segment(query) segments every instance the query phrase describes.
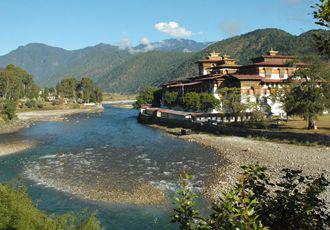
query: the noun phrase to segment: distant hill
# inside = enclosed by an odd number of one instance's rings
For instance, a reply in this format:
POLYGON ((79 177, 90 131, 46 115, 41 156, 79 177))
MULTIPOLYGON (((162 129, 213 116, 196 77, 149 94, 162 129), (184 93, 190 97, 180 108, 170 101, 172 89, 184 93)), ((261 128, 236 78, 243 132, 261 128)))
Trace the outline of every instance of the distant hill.
POLYGON ((171 74, 175 71, 182 62, 191 57, 192 53, 175 52, 171 52, 149 51, 151 52, 141 53, 134 55, 130 58, 110 71, 100 78, 98 79, 97 83, 108 91, 112 92, 131 93, 137 92, 140 89, 148 85, 157 86, 159 85, 159 83, 173 78, 171 74))
POLYGON ((0 57, 0 67, 3 67, 9 64, 14 64, 25 69, 34 75, 35 81, 39 84, 47 86, 56 84, 59 80, 69 76, 81 77, 84 76, 89 76, 95 79, 100 75, 104 74, 104 72, 108 71, 114 66, 119 64, 131 55, 128 51, 120 50, 115 46, 104 44, 100 44, 95 46, 77 50, 69 51, 61 48, 53 47, 38 43, 32 43, 25 46, 21 46, 8 54, 0 57))
MULTIPOLYGON (((205 49, 196 53, 182 63, 177 70, 172 73, 173 78, 184 78, 198 74, 198 70, 195 63, 197 60, 205 58, 206 55, 214 50, 230 56, 237 59, 241 65, 249 63, 251 58, 264 54, 272 48, 277 50, 282 54, 287 54, 299 56, 318 53, 314 45, 313 34, 316 33, 326 33, 325 31, 319 30, 312 30, 297 36, 292 35, 282 30, 276 29, 259 29, 243 35, 237 36, 217 42, 209 46, 205 49)), ((326 32, 330 34, 330 30, 326 32)))
MULTIPOLYGON (((138 54, 150 51, 177 52, 188 52, 199 51, 207 46, 210 43, 203 43, 185 39, 169 39, 144 45, 141 44, 133 48, 134 53, 127 50, 122 50, 115 46, 104 44, 100 44, 82 49, 70 51, 60 48, 54 47, 39 43, 32 43, 25 46, 20 46, 15 50, 3 56, 0 56, 0 68, 10 64, 14 64, 23 68, 33 74, 35 79, 38 84, 45 86, 55 85, 60 80, 68 76, 73 76, 79 78, 87 76, 97 79, 107 73, 124 62, 138 54)), ((169 54, 169 58, 174 56, 169 54)))
POLYGON ((71 51, 38 43, 33 43, 20 47, 6 55, 0 57, 0 68, 8 64, 14 64, 23 68, 33 74, 37 83, 44 86, 49 86, 54 85, 61 79, 68 76, 73 76, 79 78, 86 76, 92 77, 102 88, 110 92, 117 92, 134 93, 147 85, 157 85, 168 80, 178 78, 183 78, 197 74, 197 70, 196 61, 203 58, 210 52, 214 50, 227 54, 239 60, 239 63, 244 64, 248 63, 250 58, 263 54, 273 48, 279 51, 283 54, 302 55, 316 53, 313 42, 313 33, 326 33, 323 31, 309 31, 298 36, 292 35, 282 30, 276 29, 261 29, 213 43, 202 43, 184 39, 170 39, 158 42, 141 44, 133 48, 133 52, 128 50, 122 50, 115 46, 104 44, 93 46, 71 51))

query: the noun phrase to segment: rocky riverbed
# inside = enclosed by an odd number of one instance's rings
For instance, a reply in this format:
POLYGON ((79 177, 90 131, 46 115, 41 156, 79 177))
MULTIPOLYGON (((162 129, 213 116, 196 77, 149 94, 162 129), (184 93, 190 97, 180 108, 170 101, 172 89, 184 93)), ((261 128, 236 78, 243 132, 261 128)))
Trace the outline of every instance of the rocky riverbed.
MULTIPOLYGON (((226 160, 226 164, 218 168, 215 167, 213 175, 210 179, 204 194, 213 201, 217 200, 222 191, 229 188, 234 185, 241 171, 240 166, 258 162, 259 164, 267 167, 271 176, 278 177, 282 168, 301 169, 305 175, 319 175, 323 173, 329 181, 330 179, 330 148, 318 146, 305 146, 264 141, 259 141, 246 138, 231 136, 217 136, 212 134, 198 133, 178 137, 190 142, 195 142, 206 147, 213 148, 220 156, 226 160)), ((152 125, 153 127, 162 129, 171 134, 177 133, 181 129, 168 128, 152 125)), ((330 202, 330 189, 328 189, 325 195, 328 203, 330 202)))

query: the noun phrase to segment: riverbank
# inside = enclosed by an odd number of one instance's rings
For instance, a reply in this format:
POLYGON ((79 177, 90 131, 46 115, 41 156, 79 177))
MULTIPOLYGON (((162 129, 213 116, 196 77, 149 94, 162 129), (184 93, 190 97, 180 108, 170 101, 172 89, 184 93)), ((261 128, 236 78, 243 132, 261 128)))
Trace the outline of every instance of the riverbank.
POLYGON ((37 111, 33 111, 16 113, 19 120, 24 121, 28 120, 31 121, 60 121, 64 119, 64 117, 70 115, 79 113, 98 112, 102 110, 104 108, 100 107, 89 107, 91 108, 73 109, 53 110, 37 111))
POLYGON ((28 142, 24 140, 20 140, 10 141, 7 140, 3 141, 4 140, 0 141, 0 157, 3 156, 19 152, 33 147, 35 145, 32 143, 28 142))
POLYGON ((0 125, 0 135, 3 135, 0 139, 0 156, 6 155, 19 152, 30 148, 35 145, 24 140, 13 140, 7 135, 17 132, 21 129, 26 128, 30 126, 35 122, 42 121, 61 121, 65 119, 65 117, 71 115, 79 113, 90 113, 99 112, 103 110, 103 106, 91 106, 87 108, 73 109, 49 110, 34 111, 24 112, 17 112, 17 118, 14 122, 6 123, 0 125))
MULTIPOLYGON (((208 181, 208 185, 204 192, 207 197, 213 201, 217 200, 222 191, 233 186, 237 180, 238 176, 241 171, 240 166, 258 162, 259 164, 267 167, 271 177, 278 177, 280 170, 284 168, 301 169, 304 174, 313 175, 317 175, 324 173, 327 179, 330 179, 330 148, 317 146, 305 146, 272 142, 255 140, 242 137, 230 136, 221 136, 203 133, 187 135, 178 137, 190 142, 195 142, 203 146, 214 149, 221 157, 225 159, 225 165, 220 168, 214 168, 214 172, 208 181)), ((152 127, 164 130, 170 134, 175 134, 179 132, 180 128, 171 128, 155 125, 149 125, 152 127)), ((330 189, 325 194, 328 203, 330 200, 330 189)))
POLYGON ((90 106, 86 108, 69 109, 65 109, 43 110, 39 110, 24 112, 19 112, 15 115, 17 115, 17 119, 16 120, 9 123, 6 123, 0 124, 0 134, 4 134, 16 132, 23 128, 25 128, 38 121, 61 121, 67 116, 79 113, 91 113, 103 111, 103 107, 101 106, 90 106))

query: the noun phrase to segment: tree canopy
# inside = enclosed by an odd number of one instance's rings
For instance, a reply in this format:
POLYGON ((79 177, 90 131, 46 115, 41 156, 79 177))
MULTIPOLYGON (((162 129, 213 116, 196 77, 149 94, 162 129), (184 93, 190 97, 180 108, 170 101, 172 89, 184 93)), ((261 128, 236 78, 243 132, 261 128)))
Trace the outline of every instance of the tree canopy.
POLYGON ((317 229, 327 229, 330 223, 330 216, 324 199, 319 196, 326 190, 330 183, 323 175, 315 176, 304 176, 301 170, 283 169, 279 178, 270 178, 265 167, 255 164, 252 165, 242 166, 243 171, 235 186, 228 191, 225 191, 220 194, 220 199, 211 205, 211 210, 209 215, 202 215, 196 204, 197 195, 192 191, 190 183, 190 177, 185 173, 182 174, 182 183, 181 188, 176 194, 174 198, 174 208, 172 216, 172 222, 178 224, 181 229, 189 230, 208 229, 258 229, 262 230, 271 229, 304 229, 308 230, 317 229))
MULTIPOLYGON (((330 24, 330 1, 328 0, 320 0, 319 3, 318 3, 311 7, 314 9, 313 16, 316 21, 315 24, 319 25, 326 29, 327 30, 329 30, 330 24)), ((330 39, 329 32, 327 35, 315 33, 315 35, 317 42, 317 47, 321 54, 328 56, 329 59, 330 57, 330 39)))
POLYGON ((134 108, 139 108, 143 105, 148 104, 155 106, 160 106, 161 96, 161 89, 160 89, 156 87, 147 87, 145 88, 139 92, 139 94, 137 97, 137 101, 133 104, 134 108))
POLYGON ((283 95, 282 102, 285 109, 288 115, 297 115, 302 117, 308 121, 308 129, 314 129, 316 125, 315 121, 318 115, 321 115, 326 109, 329 98, 329 94, 327 90, 326 83, 326 79, 329 79, 329 71, 325 65, 318 61, 313 60, 309 67, 301 69, 295 72, 291 79, 291 87, 287 89, 283 95))
POLYGON ((9 64, 4 69, 0 69, 0 94, 4 98, 10 100, 17 100, 23 97, 34 98, 38 97, 39 87, 34 83, 32 75, 27 72, 19 67, 9 64))
POLYGON ((231 113, 232 113, 237 116, 241 113, 247 109, 247 105, 241 103, 241 93, 239 88, 231 87, 225 87, 220 90, 221 97, 222 107, 224 111, 228 111, 231 113))
POLYGON ((0 229, 15 229, 19 230, 30 229, 46 229, 53 230, 57 229, 80 230, 96 230, 101 229, 101 225, 95 214, 82 213, 78 214, 65 214, 61 216, 48 215, 37 208, 28 195, 25 189, 21 188, 16 189, 4 184, 0 184, 0 229))
POLYGON ((92 102, 101 102, 103 99, 103 95, 102 97, 103 92, 100 87, 98 87, 94 84, 93 80, 87 77, 83 78, 79 81, 75 78, 74 77, 71 77, 67 78, 62 80, 62 81, 58 83, 56 87, 57 91, 58 94, 66 98, 72 99, 75 100, 80 99, 83 101, 87 103, 92 102))

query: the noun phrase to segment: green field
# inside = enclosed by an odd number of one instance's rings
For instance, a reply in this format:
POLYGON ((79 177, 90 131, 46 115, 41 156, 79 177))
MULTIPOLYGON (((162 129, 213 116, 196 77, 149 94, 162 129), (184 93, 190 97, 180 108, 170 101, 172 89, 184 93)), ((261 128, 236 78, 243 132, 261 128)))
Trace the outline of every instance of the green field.
POLYGON ((330 113, 326 115, 320 116, 316 122, 317 128, 319 129, 313 130, 308 130, 307 127, 307 121, 306 121, 299 117, 296 117, 290 118, 288 122, 282 122, 280 129, 282 131, 296 132, 311 133, 316 133, 330 135, 330 113))

